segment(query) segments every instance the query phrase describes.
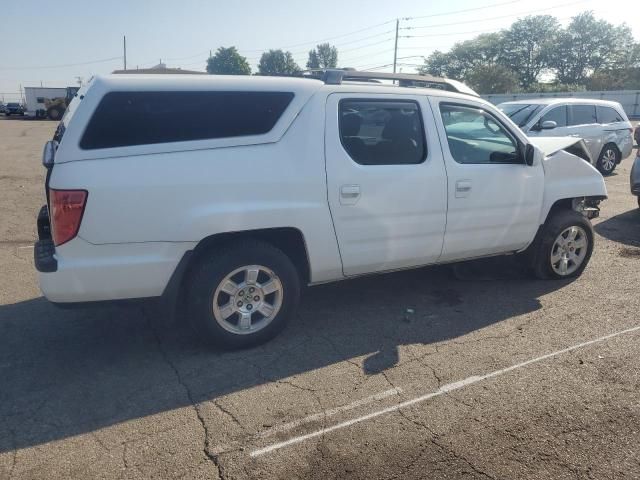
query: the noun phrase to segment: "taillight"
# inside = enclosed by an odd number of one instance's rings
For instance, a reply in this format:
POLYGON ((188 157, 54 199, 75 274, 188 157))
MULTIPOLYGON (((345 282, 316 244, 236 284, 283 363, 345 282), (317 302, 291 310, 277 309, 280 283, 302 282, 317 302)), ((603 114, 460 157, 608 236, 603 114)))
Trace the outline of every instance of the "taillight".
POLYGON ((51 228, 53 240, 56 246, 62 245, 72 239, 77 235, 85 208, 88 192, 84 190, 60 190, 50 189, 49 193, 51 228))

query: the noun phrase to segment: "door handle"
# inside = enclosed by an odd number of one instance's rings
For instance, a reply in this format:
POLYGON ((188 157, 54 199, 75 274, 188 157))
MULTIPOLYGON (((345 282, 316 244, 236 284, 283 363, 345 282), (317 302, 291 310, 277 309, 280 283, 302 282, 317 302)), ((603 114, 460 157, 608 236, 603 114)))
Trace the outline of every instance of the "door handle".
POLYGON ((459 198, 467 197, 472 189, 472 184, 470 180, 460 180, 456 182, 456 191, 455 195, 458 199, 459 198))
POLYGON ((359 185, 342 185, 340 188, 340 203, 346 205, 351 205, 355 204, 360 196, 361 192, 359 185))

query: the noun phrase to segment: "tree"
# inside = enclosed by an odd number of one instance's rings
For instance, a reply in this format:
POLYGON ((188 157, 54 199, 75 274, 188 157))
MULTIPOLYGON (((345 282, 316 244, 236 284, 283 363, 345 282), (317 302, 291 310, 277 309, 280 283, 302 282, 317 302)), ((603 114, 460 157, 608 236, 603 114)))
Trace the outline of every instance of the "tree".
POLYGON ((515 73, 504 66, 496 64, 487 64, 485 65, 479 65, 474 68, 466 75, 465 80, 470 86, 480 94, 503 93, 510 93, 518 91, 519 83, 518 77, 515 73))
POLYGON ((317 47, 309 52, 308 60, 306 66, 311 69, 326 68, 335 68, 338 63, 338 52, 336 47, 331 45, 328 43, 318 44, 317 47))
POLYGON ((213 56, 207 60, 207 72, 211 74, 226 75, 251 75, 251 70, 250 65, 245 57, 239 54, 235 46, 233 46, 228 48, 220 47, 213 56))
POLYGON ((550 68, 552 64, 552 51, 562 28, 553 16, 545 15, 529 16, 515 22, 502 34, 502 51, 498 62, 517 74, 522 87, 526 88, 535 83, 543 71, 550 68))
POLYGON ((624 25, 616 27, 608 22, 596 19, 592 12, 585 12, 574 17, 568 26, 559 36, 558 43, 553 52, 551 66, 555 69, 558 80, 564 83, 584 83, 589 76, 601 70, 612 68, 625 68, 630 54, 633 50, 633 37, 629 28, 624 25))
POLYGON ((267 75, 271 76, 284 75, 294 75, 300 73, 301 70, 294 60, 290 51, 285 52, 281 50, 270 50, 262 54, 258 67, 260 75, 267 75))
POLYGON ((472 40, 456 43, 449 52, 445 53, 439 51, 435 51, 425 60, 425 64, 420 70, 421 73, 426 73, 437 76, 442 76, 452 78, 458 80, 465 81, 467 76, 476 68, 480 66, 496 65, 501 48, 502 38, 500 34, 494 33, 481 35, 472 40))

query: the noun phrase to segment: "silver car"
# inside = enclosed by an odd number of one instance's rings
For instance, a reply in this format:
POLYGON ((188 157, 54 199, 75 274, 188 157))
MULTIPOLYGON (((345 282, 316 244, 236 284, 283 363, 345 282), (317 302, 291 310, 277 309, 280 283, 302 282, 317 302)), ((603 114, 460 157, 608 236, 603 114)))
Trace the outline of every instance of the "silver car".
POLYGON ((616 102, 586 99, 568 98, 540 98, 501 103, 497 106, 507 115, 530 137, 541 136, 573 136, 582 138, 587 146, 593 163, 603 175, 610 175, 622 159, 630 155, 633 147, 633 129, 621 105, 616 102))

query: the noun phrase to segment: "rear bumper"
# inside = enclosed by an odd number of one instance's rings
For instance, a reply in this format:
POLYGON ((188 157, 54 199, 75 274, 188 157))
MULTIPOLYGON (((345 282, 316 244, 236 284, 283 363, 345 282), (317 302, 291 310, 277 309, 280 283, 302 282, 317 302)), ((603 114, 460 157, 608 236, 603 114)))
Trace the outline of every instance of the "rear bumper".
POLYGON ((94 245, 78 237, 58 247, 54 247, 51 238, 46 238, 46 230, 41 233, 39 228, 39 238, 35 250, 36 267, 39 272, 39 285, 44 296, 49 300, 56 303, 66 303, 107 301, 161 296, 166 288, 173 273, 186 252, 194 248, 196 243, 188 242, 153 242, 94 245))

